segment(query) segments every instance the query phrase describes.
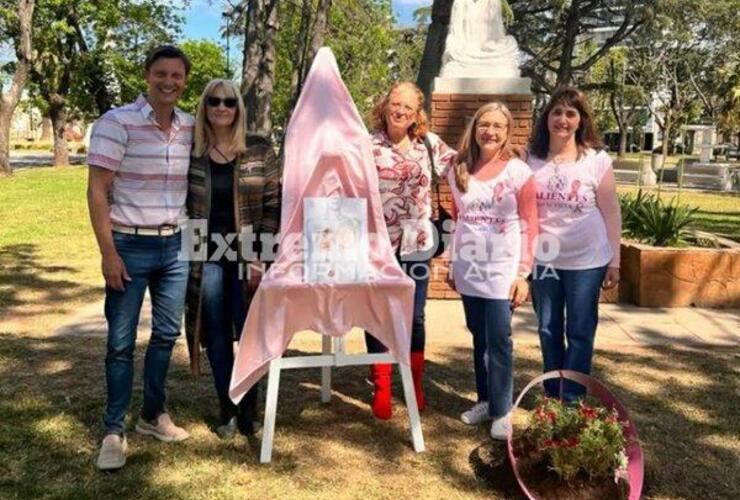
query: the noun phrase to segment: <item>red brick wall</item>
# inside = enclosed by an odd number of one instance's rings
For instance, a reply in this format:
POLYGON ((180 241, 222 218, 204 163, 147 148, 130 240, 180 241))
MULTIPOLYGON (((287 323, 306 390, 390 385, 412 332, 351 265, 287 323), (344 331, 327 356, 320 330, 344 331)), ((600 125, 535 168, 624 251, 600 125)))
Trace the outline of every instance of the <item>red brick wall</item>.
MULTIPOLYGON (((486 94, 440 94, 434 93, 432 97, 431 116, 431 130, 440 136, 449 146, 456 148, 468 119, 472 117, 477 109, 484 104, 493 101, 503 102, 510 110, 514 120, 513 143, 523 145, 527 143, 530 134, 532 117, 532 96, 527 94, 498 95, 486 94)), ((432 266, 432 274, 429 287, 428 297, 436 299, 456 299, 460 296, 446 284, 445 277, 448 267, 448 259, 445 254, 433 260, 432 266)), ((449 210, 451 206, 451 195, 449 186, 444 181, 440 186, 440 192, 441 204, 449 210)))

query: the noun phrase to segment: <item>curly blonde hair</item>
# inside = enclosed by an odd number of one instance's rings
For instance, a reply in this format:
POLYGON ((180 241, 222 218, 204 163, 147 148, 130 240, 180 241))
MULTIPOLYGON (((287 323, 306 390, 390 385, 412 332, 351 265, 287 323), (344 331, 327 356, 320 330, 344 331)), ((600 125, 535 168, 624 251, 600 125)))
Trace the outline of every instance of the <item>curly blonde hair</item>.
POLYGON ((387 123, 385 117, 390 98, 394 91, 403 88, 409 89, 415 93, 418 99, 417 106, 417 114, 413 124, 408 128, 408 134, 411 139, 423 139, 429 131, 429 123, 427 115, 424 109, 424 94, 416 84, 408 81, 402 81, 394 83, 386 94, 376 103, 371 112, 371 125, 374 132, 383 131, 387 132, 387 123))

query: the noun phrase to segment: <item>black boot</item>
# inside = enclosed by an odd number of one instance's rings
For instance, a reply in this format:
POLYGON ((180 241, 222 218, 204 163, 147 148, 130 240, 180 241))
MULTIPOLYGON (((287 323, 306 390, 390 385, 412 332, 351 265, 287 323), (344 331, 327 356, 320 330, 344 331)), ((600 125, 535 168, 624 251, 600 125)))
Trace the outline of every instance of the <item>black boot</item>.
POLYGON ((247 392, 239 403, 237 409, 237 425, 240 432, 246 436, 253 436, 259 429, 259 424, 255 422, 256 416, 256 407, 258 392, 258 387, 256 384, 247 392))
POLYGON ((220 412, 219 424, 216 428, 216 433, 221 439, 228 440, 234 438, 237 430, 237 406, 233 404, 233 403, 228 396, 219 396, 220 412))

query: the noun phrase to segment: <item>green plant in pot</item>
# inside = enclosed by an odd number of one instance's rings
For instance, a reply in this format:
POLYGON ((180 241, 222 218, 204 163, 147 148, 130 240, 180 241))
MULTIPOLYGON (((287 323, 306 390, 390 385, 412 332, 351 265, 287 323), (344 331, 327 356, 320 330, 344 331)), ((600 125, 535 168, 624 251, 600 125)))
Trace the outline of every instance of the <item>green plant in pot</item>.
POLYGON ((654 246, 683 246, 688 244, 691 237, 689 227, 693 221, 698 208, 679 203, 678 198, 673 198, 668 204, 653 193, 646 193, 641 190, 635 195, 629 194, 620 196, 620 200, 623 222, 623 236, 654 246))

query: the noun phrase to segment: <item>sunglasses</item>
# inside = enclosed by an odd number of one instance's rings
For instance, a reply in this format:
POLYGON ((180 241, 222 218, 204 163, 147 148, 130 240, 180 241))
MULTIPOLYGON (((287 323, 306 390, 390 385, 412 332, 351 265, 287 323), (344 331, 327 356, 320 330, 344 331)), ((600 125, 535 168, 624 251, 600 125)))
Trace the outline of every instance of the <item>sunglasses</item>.
POLYGON ((235 108, 237 104, 237 98, 230 97, 224 98, 215 97, 211 96, 206 97, 206 102, 209 107, 218 107, 222 102, 226 108, 235 108))

